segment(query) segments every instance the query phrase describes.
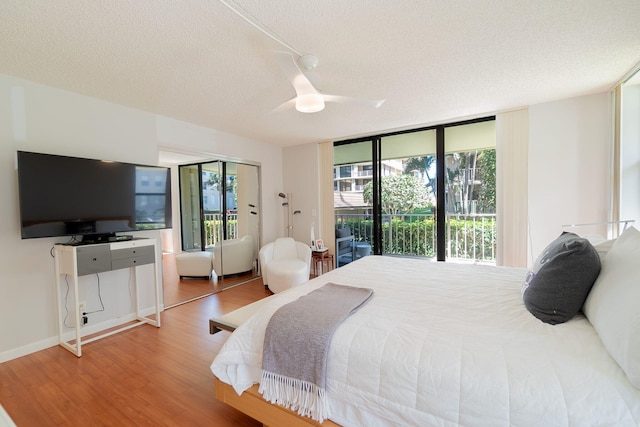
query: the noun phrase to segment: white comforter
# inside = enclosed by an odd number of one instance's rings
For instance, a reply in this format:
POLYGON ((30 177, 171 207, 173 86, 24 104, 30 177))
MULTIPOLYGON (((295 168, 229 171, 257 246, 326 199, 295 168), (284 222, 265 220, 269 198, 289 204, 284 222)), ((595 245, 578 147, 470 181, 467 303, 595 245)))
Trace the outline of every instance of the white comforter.
POLYGON ((328 363, 327 391, 330 401, 330 419, 344 426, 383 426, 400 425, 423 426, 635 426, 640 424, 640 391, 630 384, 622 371, 606 351, 594 329, 582 315, 564 324, 554 326, 543 323, 528 313, 522 301, 520 288, 526 270, 487 266, 435 263, 425 260, 370 256, 319 277, 301 286, 270 298, 263 308, 242 325, 230 336, 211 366, 213 373, 240 393, 260 380, 263 337, 268 320, 278 307, 329 282, 374 288, 374 295, 367 305, 342 324, 333 337, 328 363))

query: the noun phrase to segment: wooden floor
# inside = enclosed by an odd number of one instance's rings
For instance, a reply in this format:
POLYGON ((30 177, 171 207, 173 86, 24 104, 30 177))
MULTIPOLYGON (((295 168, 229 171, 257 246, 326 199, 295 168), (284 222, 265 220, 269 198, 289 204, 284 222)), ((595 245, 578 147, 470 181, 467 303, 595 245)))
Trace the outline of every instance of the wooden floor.
POLYGON ((83 346, 83 355, 80 359, 58 346, 0 364, 0 403, 18 427, 45 426, 261 426, 258 422, 215 400, 213 386, 213 376, 209 368, 214 357, 228 336, 227 332, 209 335, 208 319, 235 309, 269 295, 261 282, 261 278, 204 298, 166 310, 161 315, 162 325, 159 329, 149 325, 144 325, 83 346))
POLYGON ((187 278, 181 279, 176 272, 175 253, 163 253, 163 299, 165 307, 169 307, 207 295, 219 292, 230 287, 249 280, 256 275, 255 272, 251 272, 243 274, 230 275, 218 278, 216 282, 212 278, 208 279, 204 278, 187 278))

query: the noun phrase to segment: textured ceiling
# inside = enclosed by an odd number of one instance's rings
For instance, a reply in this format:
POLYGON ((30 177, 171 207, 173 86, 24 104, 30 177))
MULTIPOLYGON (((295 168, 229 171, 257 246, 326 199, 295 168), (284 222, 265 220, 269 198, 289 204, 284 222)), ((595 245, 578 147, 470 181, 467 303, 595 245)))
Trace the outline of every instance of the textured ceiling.
POLYGON ((640 0, 508 0, 326 0, 318 1, 282 0, 226 0, 244 10, 300 53, 313 53, 321 62, 309 77, 325 93, 386 100, 380 109, 332 103, 319 113, 305 114, 292 110, 270 113, 296 94, 276 63, 272 51, 287 49, 236 15, 219 0, 146 0, 124 1, 102 0, 1 0, 0 5, 0 72, 227 132, 282 146, 350 137, 471 117, 548 101, 608 90, 640 61, 640 0))

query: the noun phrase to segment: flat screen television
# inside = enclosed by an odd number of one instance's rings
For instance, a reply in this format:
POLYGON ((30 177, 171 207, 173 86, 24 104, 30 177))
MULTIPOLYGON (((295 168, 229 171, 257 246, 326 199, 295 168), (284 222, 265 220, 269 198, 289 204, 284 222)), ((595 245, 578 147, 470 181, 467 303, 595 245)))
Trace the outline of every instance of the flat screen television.
POLYGON ((22 239, 64 236, 78 236, 81 241, 92 243, 116 240, 116 234, 143 230, 172 228, 170 168, 29 152, 18 151, 17 155, 21 233, 22 239))

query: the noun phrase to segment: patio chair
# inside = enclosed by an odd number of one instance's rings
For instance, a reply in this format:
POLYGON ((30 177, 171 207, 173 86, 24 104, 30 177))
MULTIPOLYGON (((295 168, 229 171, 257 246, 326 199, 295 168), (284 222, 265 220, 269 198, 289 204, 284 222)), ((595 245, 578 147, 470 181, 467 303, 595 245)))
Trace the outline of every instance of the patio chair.
POLYGON ((354 242, 355 238, 349 226, 338 228, 335 229, 335 247, 336 255, 335 257, 336 267, 346 264, 355 260, 355 250, 356 248, 354 242))

